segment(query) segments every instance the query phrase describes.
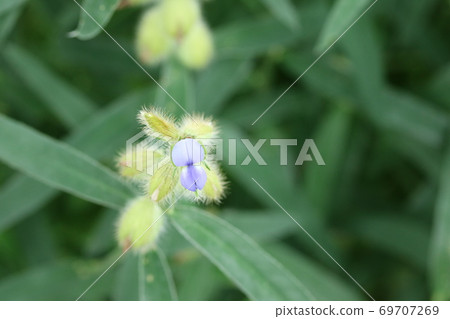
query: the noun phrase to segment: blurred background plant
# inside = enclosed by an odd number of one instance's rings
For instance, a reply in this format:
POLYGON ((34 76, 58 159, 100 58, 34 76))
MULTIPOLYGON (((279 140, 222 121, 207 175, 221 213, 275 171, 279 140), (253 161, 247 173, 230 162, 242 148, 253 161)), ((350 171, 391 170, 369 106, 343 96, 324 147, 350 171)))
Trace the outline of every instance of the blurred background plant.
MULTIPOLYGON (((227 197, 220 206, 181 206, 169 219, 156 249, 141 257, 129 252, 82 297, 86 300, 152 300, 159 299, 206 300, 288 299, 351 300, 368 298, 251 179, 257 180, 286 210, 303 225, 376 300, 450 299, 450 146, 449 142, 450 74, 450 6, 447 0, 381 0, 253 126, 255 119, 373 2, 366 0, 253 0, 201 2, 201 14, 212 30, 215 56, 203 70, 192 71, 175 57, 146 69, 188 112, 202 112, 218 121, 224 138, 314 138, 327 166, 317 166, 314 162, 293 166, 299 149, 290 148, 289 165, 280 167, 278 149, 264 146, 261 152, 269 165, 223 166, 230 181, 227 197)), ((75 300, 119 255, 114 232, 117 213, 136 192, 113 174, 114 160, 128 138, 139 131, 134 118, 141 105, 157 105, 178 117, 184 113, 73 1, 3 0, 0 5, 0 213, 0 300, 75 300)), ((143 14, 154 1, 136 7, 117 0, 87 0, 80 4, 135 58, 136 31, 143 14)))

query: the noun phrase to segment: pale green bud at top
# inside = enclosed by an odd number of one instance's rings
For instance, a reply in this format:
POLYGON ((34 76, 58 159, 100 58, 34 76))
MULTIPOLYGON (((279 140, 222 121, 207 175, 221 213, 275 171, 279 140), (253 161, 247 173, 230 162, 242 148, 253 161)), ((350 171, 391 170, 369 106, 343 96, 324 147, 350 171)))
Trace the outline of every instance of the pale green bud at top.
POLYGON ((163 211, 157 204, 147 197, 138 197, 130 202, 124 210, 118 222, 117 237, 120 245, 124 250, 128 249, 131 245, 133 250, 144 252, 153 247, 157 239, 163 228, 163 211))
POLYGON ((160 8, 156 7, 149 10, 145 13, 140 22, 138 27, 136 43, 139 59, 144 63, 150 65, 158 63, 168 57, 172 50, 175 44, 173 39, 170 38, 165 32, 163 26, 163 19, 160 8))
POLYGON ((178 56, 181 61, 185 65, 190 68, 196 69, 200 69, 206 66, 210 61, 213 55, 213 41, 211 33, 209 29, 203 21, 199 21, 192 29, 187 35, 181 44, 178 50, 178 56))
POLYGON ((197 0, 164 0, 161 5, 161 9, 163 14, 164 25, 167 32, 173 37, 179 39, 183 38, 187 34, 200 18, 200 6, 197 0))
POLYGON ((145 109, 141 110, 138 116, 139 121, 146 127, 146 132, 149 136, 162 138, 167 140, 174 139, 178 138, 179 133, 176 125, 172 118, 166 115, 161 111, 155 108, 149 110, 145 109))

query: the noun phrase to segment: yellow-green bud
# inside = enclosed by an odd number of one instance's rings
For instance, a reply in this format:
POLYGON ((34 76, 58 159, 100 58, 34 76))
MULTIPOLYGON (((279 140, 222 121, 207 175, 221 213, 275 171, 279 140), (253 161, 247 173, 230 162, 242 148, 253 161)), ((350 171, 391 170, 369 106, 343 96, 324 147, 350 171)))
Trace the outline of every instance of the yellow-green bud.
POLYGON ((205 169, 207 177, 206 183, 202 191, 206 202, 220 202, 224 195, 225 189, 225 180, 223 176, 218 167, 210 165, 212 166, 205 169))
POLYGON ((192 116, 187 116, 183 119, 182 124, 180 129, 181 135, 187 137, 206 138, 213 138, 217 136, 217 130, 213 121, 211 118, 205 118, 202 116, 194 115, 192 116))
POLYGON ((118 223, 117 236, 119 243, 124 250, 128 249, 132 245, 133 250, 144 252, 154 246, 157 238, 161 232, 163 227, 163 211, 158 205, 147 197, 138 197, 130 202, 123 211, 118 223))
POLYGON ((173 37, 179 39, 183 38, 190 30, 193 26, 199 19, 200 15, 200 6, 197 0, 164 0, 161 5, 161 9, 162 9, 165 28, 168 33, 173 37))
POLYGON ((119 156, 118 160, 119 174, 126 178, 131 178, 140 179, 148 177, 148 173, 151 173, 153 168, 154 163, 158 161, 163 156, 160 153, 146 149, 134 149, 129 152, 124 152, 119 156))
POLYGON ((181 61, 185 65, 190 68, 196 69, 200 69, 206 66, 210 61, 213 55, 213 41, 212 36, 209 29, 204 22, 200 21, 195 25, 187 35, 181 44, 178 50, 178 56, 181 61))
POLYGON ((160 8, 152 8, 145 13, 140 22, 138 27, 136 43, 139 59, 144 63, 150 65, 158 63, 168 57, 174 46, 174 41, 168 36, 164 30, 162 14, 160 8))
POLYGON ((146 126, 146 133, 150 136, 162 138, 168 140, 177 138, 179 134, 178 129, 174 121, 170 117, 166 116, 163 112, 153 108, 149 110, 144 109, 140 111, 138 117, 141 123, 146 126))
POLYGON ((157 202, 162 200, 168 197, 175 189, 179 181, 180 173, 178 169, 172 162, 168 162, 157 169, 153 176, 151 177, 149 187, 149 194, 152 200, 157 202))

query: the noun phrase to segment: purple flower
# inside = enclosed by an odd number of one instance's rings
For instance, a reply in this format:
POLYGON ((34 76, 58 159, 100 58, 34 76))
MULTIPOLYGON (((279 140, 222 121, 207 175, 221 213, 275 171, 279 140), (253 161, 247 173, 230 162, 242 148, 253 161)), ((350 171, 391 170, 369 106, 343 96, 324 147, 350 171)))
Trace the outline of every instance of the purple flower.
POLYGON ((205 154, 203 147, 196 141, 190 138, 186 138, 176 143, 172 150, 172 160, 175 165, 179 167, 183 167, 180 177, 181 184, 187 189, 191 191, 201 190, 205 185, 207 178, 206 173, 203 167, 194 165, 203 161, 205 154))

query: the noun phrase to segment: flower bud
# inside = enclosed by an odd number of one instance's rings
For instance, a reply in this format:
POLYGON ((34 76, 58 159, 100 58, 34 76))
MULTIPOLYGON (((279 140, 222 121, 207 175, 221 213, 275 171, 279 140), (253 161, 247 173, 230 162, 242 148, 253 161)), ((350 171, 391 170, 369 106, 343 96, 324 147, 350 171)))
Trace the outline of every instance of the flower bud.
POLYGON ((191 29, 194 24, 196 23, 200 16, 200 6, 197 0, 164 0, 161 5, 161 9, 163 13, 164 25, 167 32, 173 37, 179 39, 183 38, 191 29))
POLYGON ((141 110, 138 116, 140 122, 147 127, 146 133, 150 136, 162 138, 167 140, 174 139, 178 137, 178 129, 176 125, 173 120, 165 115, 161 112, 155 109, 149 110, 141 110))
POLYGON ((168 57, 174 45, 173 39, 168 36, 164 30, 163 25, 163 21, 161 11, 159 8, 152 8, 145 13, 138 26, 136 43, 139 59, 144 63, 150 65, 158 63, 168 57))
POLYGON ((185 38, 178 49, 178 56, 182 63, 188 67, 194 69, 200 69, 206 66, 210 61, 213 55, 213 42, 211 34, 209 29, 204 22, 200 21, 194 26, 185 38))
POLYGON ((117 236, 119 243, 124 250, 129 248, 132 245, 133 250, 144 252, 154 246, 157 239, 163 228, 163 211, 158 205, 147 197, 138 197, 130 202, 126 207, 120 218, 118 223, 117 236))
POLYGON ((219 202, 223 198, 225 189, 225 179, 220 171, 218 167, 211 165, 210 168, 205 169, 207 178, 206 177, 206 182, 203 188, 202 192, 206 202, 219 202))
POLYGON ((213 138, 217 136, 217 130, 213 121, 209 118, 205 118, 202 116, 187 116, 183 119, 180 131, 183 136, 192 136, 192 137, 205 139, 206 138, 213 138))
POLYGON ((144 148, 142 149, 134 149, 128 152, 124 152, 119 156, 118 160, 119 174, 125 178, 129 178, 142 179, 149 175, 147 174, 152 171, 154 163, 161 159, 163 155, 157 152, 144 148))
POLYGON ((168 197, 174 191, 179 179, 180 174, 178 168, 172 163, 170 162, 165 164, 158 168, 150 180, 149 188, 148 192, 152 200, 157 202, 162 200, 168 197))

